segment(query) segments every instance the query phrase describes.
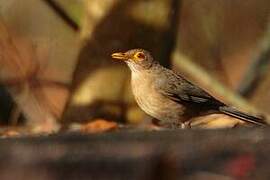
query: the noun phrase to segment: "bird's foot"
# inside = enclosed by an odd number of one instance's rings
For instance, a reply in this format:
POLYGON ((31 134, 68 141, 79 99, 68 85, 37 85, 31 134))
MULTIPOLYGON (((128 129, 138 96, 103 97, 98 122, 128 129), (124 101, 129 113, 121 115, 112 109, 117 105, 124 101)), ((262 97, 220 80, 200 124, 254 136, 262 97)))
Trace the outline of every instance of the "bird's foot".
POLYGON ((186 121, 188 122, 181 123, 181 129, 191 129, 191 122, 190 121, 186 121))

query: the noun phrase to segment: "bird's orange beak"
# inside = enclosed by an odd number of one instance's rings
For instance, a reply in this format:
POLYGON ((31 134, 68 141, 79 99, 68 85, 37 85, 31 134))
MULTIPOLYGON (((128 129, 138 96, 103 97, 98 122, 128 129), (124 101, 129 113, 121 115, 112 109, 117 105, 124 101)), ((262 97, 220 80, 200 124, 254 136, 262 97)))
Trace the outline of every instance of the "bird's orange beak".
POLYGON ((127 59, 128 61, 128 58, 126 54, 121 52, 116 52, 118 53, 114 53, 110 56, 112 56, 112 58, 126 61, 127 59))

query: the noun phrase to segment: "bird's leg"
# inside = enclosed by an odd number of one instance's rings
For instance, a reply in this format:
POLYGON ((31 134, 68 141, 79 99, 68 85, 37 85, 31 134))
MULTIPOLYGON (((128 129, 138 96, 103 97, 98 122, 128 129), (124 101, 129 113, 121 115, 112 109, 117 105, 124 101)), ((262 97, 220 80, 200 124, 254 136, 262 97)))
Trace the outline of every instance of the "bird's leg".
POLYGON ((187 122, 181 123, 181 129, 191 129, 191 122, 189 121, 185 121, 187 122))
POLYGON ((167 128, 161 125, 159 120, 155 118, 151 118, 151 125, 150 125, 153 130, 163 130, 167 129, 167 128))
POLYGON ((138 128, 143 129, 149 131, 149 130, 151 131, 155 131, 164 130, 167 128, 159 124, 157 119, 153 119, 152 117, 146 117, 148 118, 144 119, 143 123, 141 123, 138 127, 138 128))
POLYGON ((154 118, 152 118, 151 121, 153 125, 160 126, 160 123, 158 119, 154 118))

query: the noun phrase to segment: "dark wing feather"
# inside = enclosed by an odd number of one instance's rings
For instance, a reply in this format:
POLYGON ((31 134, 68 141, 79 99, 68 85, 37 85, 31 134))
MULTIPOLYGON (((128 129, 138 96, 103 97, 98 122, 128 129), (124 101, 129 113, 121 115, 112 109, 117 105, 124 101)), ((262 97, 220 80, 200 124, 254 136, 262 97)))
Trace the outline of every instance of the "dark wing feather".
POLYGON ((155 84, 157 89, 160 93, 174 101, 181 103, 182 102, 186 102, 198 104, 218 105, 222 105, 224 104, 217 100, 205 91, 197 86, 194 85, 179 75, 171 71, 164 73, 164 76, 159 78, 155 84))

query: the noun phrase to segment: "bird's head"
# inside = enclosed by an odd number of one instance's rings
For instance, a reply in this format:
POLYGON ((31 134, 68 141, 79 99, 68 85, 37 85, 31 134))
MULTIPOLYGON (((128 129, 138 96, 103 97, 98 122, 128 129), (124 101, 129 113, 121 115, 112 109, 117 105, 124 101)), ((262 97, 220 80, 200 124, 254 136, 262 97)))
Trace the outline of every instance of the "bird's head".
POLYGON ((153 58, 149 52, 145 50, 141 49, 134 49, 124 52, 120 52, 114 53, 112 54, 112 58, 124 61, 127 63, 131 70, 139 70, 148 69, 152 66, 154 62, 153 58))

